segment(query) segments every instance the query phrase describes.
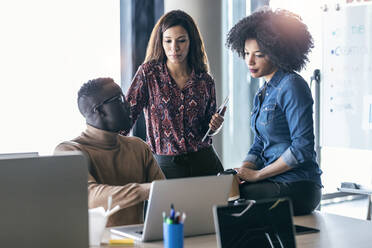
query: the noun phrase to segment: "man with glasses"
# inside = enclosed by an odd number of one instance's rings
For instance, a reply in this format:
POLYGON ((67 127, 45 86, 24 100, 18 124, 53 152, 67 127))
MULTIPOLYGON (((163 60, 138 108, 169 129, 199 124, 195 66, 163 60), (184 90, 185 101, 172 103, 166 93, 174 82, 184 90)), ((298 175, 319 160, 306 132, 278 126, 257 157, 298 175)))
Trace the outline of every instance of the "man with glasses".
POLYGON ((148 199, 151 181, 165 178, 155 160, 149 147, 140 138, 121 136, 119 131, 128 129, 130 124, 129 107, 123 96, 121 88, 110 78, 98 78, 87 82, 80 89, 78 93, 78 106, 81 113, 86 118, 87 129, 78 137, 71 141, 63 142, 56 147, 56 153, 63 151, 80 151, 87 155, 89 159, 88 191, 89 195, 88 203, 90 208, 102 206, 107 208, 107 198, 112 195, 112 206, 120 205, 120 210, 109 218, 107 226, 112 226, 143 223, 143 202, 148 199))

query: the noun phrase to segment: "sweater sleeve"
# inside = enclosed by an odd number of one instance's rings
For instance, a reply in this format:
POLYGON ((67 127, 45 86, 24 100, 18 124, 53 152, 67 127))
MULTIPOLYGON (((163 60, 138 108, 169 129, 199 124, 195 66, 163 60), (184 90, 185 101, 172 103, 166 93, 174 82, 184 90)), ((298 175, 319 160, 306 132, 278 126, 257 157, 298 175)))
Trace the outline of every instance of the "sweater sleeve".
POLYGON ((155 180, 161 180, 165 179, 165 175, 163 173, 161 169, 158 165, 149 147, 144 143, 145 145, 145 152, 146 162, 147 180, 145 181, 150 182, 151 182, 155 180))
POLYGON ((148 199, 151 183, 138 184, 140 183, 129 183, 125 185, 121 186, 115 186, 104 184, 97 183, 94 177, 89 174, 88 177, 88 202, 89 208, 93 208, 101 206, 107 207, 107 200, 109 196, 112 196, 112 207, 119 205, 121 209, 133 206, 148 199))
MULTIPOLYGON (((145 183, 142 184, 138 183, 129 183, 125 185, 116 186, 105 184, 98 183, 92 174, 92 173, 89 169, 88 176, 88 207, 93 208, 102 206, 107 210, 107 200, 110 195, 112 196, 112 207, 119 205, 121 209, 133 206, 148 199, 151 183, 145 183)), ((61 153, 65 151, 80 151, 89 156, 78 144, 69 144, 68 142, 64 142, 57 146, 55 150, 55 154, 61 153)))

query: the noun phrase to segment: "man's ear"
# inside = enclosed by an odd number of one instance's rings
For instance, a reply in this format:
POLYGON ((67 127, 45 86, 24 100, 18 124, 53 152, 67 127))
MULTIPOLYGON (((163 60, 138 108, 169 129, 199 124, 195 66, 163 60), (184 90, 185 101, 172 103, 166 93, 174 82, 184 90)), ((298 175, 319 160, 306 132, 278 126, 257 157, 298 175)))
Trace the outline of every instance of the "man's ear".
POLYGON ((88 124, 95 127, 102 129, 102 126, 104 122, 104 118, 106 115, 106 113, 100 108, 95 108, 95 109, 91 111, 87 114, 86 119, 87 124, 88 124))
POLYGON ((96 108, 93 109, 91 114, 93 115, 97 115, 97 114, 101 116, 105 113, 104 112, 100 107, 96 108))

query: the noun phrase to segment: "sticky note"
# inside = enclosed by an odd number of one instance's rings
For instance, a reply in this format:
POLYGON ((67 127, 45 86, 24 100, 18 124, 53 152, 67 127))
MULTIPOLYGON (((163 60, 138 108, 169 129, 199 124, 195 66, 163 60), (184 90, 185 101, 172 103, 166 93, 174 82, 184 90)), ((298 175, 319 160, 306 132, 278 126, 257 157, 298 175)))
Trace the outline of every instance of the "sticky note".
POLYGON ((113 239, 109 240, 109 245, 134 245, 134 240, 129 238, 125 238, 123 239, 113 239))

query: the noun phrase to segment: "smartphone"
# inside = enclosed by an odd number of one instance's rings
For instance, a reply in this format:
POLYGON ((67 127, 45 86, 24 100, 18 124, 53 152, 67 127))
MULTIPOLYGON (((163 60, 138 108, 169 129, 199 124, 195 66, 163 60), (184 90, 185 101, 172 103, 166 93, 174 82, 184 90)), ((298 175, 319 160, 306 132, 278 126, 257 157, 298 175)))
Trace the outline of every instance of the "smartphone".
POLYGON ((229 94, 225 99, 223 103, 221 105, 217 110, 217 113, 220 114, 221 114, 223 110, 227 105, 229 101, 229 94))
POLYGON ((228 169, 224 171, 219 174, 226 175, 230 175, 228 174, 236 175, 237 173, 238 172, 234 169, 228 169))
MULTIPOLYGON (((221 106, 217 109, 217 113, 220 114, 221 114, 224 108, 225 107, 227 106, 229 99, 229 94, 225 99, 221 106)), ((206 133, 202 139, 202 142, 204 142, 204 140, 208 137, 211 130, 209 127, 206 133)))

